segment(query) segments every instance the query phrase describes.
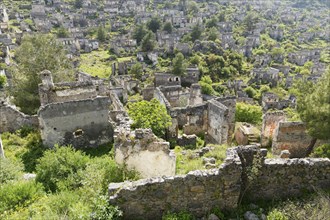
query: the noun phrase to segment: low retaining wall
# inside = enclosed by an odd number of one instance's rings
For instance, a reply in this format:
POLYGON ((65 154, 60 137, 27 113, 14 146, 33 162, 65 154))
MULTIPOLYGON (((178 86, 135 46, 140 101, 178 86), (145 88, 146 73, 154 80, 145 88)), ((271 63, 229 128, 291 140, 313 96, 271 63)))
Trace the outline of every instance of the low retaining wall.
POLYGON ((324 159, 313 158, 303 159, 264 159, 267 152, 265 149, 259 149, 255 146, 228 148, 226 161, 217 169, 202 171, 193 171, 186 175, 170 177, 162 177, 150 179, 145 179, 133 182, 113 183, 109 185, 110 204, 119 206, 124 211, 124 219, 160 219, 163 213, 169 211, 174 212, 187 211, 198 217, 205 216, 211 209, 216 207, 224 210, 231 210, 236 208, 240 197, 243 196, 251 200, 271 200, 275 198, 284 198, 298 196, 308 191, 312 191, 314 187, 324 189, 330 189, 330 161, 328 158, 324 159))

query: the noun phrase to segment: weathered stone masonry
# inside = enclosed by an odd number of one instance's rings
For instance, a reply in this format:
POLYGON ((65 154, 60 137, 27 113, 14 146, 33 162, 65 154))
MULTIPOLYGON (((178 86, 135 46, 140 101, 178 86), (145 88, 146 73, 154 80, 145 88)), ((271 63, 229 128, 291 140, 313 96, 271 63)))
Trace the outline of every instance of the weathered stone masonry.
POLYGON ((109 186, 110 204, 117 205, 124 211, 124 219, 160 219, 163 213, 167 211, 177 212, 180 211, 186 211, 190 212, 197 217, 201 217, 208 213, 212 208, 217 207, 223 210, 236 209, 240 196, 246 195, 251 201, 260 200, 270 200, 276 198, 284 198, 301 195, 307 191, 312 191, 314 187, 320 188, 325 190, 330 189, 330 161, 328 158, 320 159, 316 158, 296 159, 264 159, 267 152, 265 149, 259 149, 255 146, 228 148, 226 161, 217 169, 202 171, 193 171, 186 175, 139 180, 134 182, 112 183, 109 186), (256 159, 259 154, 261 166, 252 181, 248 180, 247 176, 254 160, 256 159))
POLYGON ((113 129, 109 121, 109 108, 111 101, 109 97, 96 97, 98 98, 59 103, 52 103, 41 107, 38 112, 39 119, 42 139, 44 144, 51 147, 55 144, 65 145, 66 144, 71 144, 76 147, 98 146, 112 141, 113 133, 113 129))

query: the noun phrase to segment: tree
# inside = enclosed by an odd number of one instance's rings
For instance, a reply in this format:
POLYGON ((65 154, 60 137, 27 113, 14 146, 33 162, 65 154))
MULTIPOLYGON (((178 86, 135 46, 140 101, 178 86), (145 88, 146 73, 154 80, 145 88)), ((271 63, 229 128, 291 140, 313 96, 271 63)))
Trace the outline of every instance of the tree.
POLYGON ((143 68, 141 64, 142 63, 138 63, 134 64, 131 68, 129 74, 130 72, 130 76, 131 75, 137 79, 139 79, 140 80, 143 74, 143 68))
POLYGON ((157 99, 153 99, 149 102, 144 100, 142 101, 129 104, 128 114, 132 118, 134 122, 131 126, 133 129, 140 128, 148 128, 152 129, 153 133, 159 137, 164 137, 166 128, 171 125, 171 118, 167 112, 166 107, 160 103, 157 99))
POLYGON ((11 68, 13 78, 12 80, 13 86, 10 91, 11 94, 14 98, 14 102, 24 113, 31 114, 36 113, 40 105, 40 101, 38 91, 38 84, 42 82, 38 75, 38 74, 44 70, 48 70, 52 72, 53 76, 55 82, 62 81, 67 81, 73 78, 72 64, 71 63, 66 56, 66 53, 61 43, 57 41, 55 37, 51 35, 25 35, 22 40, 22 44, 16 49, 15 58, 17 65, 11 68))
POLYGON ((214 15, 212 18, 207 20, 206 23, 206 28, 210 28, 218 26, 217 25, 218 20, 214 15))
POLYGON ((142 51, 147 52, 148 52, 152 51, 155 47, 155 35, 151 32, 149 31, 144 37, 141 42, 141 45, 142 51))
POLYGON ((310 144, 307 151, 308 156, 313 150, 317 139, 325 140, 330 139, 330 92, 330 69, 328 69, 322 78, 321 77, 316 85, 310 82, 301 82, 298 86, 300 90, 300 94, 298 94, 297 106, 297 110, 299 114, 302 121, 306 123, 308 133, 313 137, 313 139, 310 144))
POLYGON ((238 122, 245 122, 253 124, 260 124, 262 121, 262 108, 259 106, 242 103, 241 104, 240 102, 236 104, 235 121, 238 122))
POLYGON ((145 28, 145 26, 143 25, 138 25, 134 30, 133 34, 133 38, 136 39, 137 43, 140 44, 140 43, 145 36, 148 32, 145 28))
POLYGON ((185 62, 184 57, 182 53, 178 53, 173 60, 173 64, 172 71, 173 74, 181 76, 182 74, 183 76, 186 70, 185 62))
POLYGON ((81 0, 75 0, 74 4, 75 8, 80 9, 78 8, 82 8, 83 1, 81 0))
POLYGON ((190 36, 191 34, 191 38, 193 42, 194 42, 199 39, 200 39, 201 35, 202 35, 202 31, 203 31, 201 26, 199 23, 197 24, 193 27, 190 36))
POLYGON ((163 27, 163 30, 170 34, 171 32, 172 34, 173 26, 172 28, 172 23, 170 22, 166 22, 163 27))
POLYGON ((161 21, 160 21, 159 17, 153 17, 148 21, 147 25, 148 29, 152 31, 154 33, 156 33, 159 28, 160 30, 161 25, 161 21))
POLYGON ((213 83, 211 78, 209 77, 211 76, 203 76, 199 82, 200 86, 201 86, 201 90, 202 94, 211 95, 220 95, 213 89, 212 84, 213 83))
POLYGON ((104 42, 106 39, 106 34, 104 29, 101 25, 100 27, 99 25, 97 33, 97 38, 100 42, 104 42))

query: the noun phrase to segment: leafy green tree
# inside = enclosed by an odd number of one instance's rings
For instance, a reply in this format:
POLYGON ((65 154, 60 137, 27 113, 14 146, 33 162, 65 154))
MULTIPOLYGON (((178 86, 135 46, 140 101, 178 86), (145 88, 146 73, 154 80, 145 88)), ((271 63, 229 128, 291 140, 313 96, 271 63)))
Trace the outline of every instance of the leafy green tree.
POLYGON ((172 34, 173 28, 172 23, 170 22, 166 22, 163 26, 163 30, 170 34, 171 32, 172 34))
POLYGON ((66 56, 66 53, 62 45, 58 42, 54 36, 37 34, 38 35, 25 35, 22 40, 22 44, 16 49, 15 58, 17 65, 12 67, 11 70, 13 77, 12 82, 13 86, 10 92, 14 98, 14 102, 24 113, 31 114, 36 113, 40 105, 40 102, 38 90, 38 84, 42 82, 38 74, 44 70, 48 70, 52 72, 53 76, 55 82, 62 81, 67 81, 73 78, 72 64, 71 63, 66 56))
POLYGON ((185 61, 184 57, 182 53, 178 53, 173 60, 173 63, 172 72, 174 75, 178 75, 180 76, 185 74, 186 68, 185 61))
POLYGON ((141 25, 136 26, 136 28, 134 30, 133 34, 133 38, 136 39, 137 43, 140 44, 140 43, 145 36, 148 32, 145 27, 145 26, 141 24, 141 25))
POLYGON ((313 138, 309 146, 307 152, 308 156, 313 150, 317 139, 325 140, 330 139, 330 92, 330 69, 328 69, 322 78, 318 82, 318 83, 313 85, 313 83, 309 82, 303 82, 299 84, 300 94, 298 94, 297 106, 297 110, 299 114, 302 121, 306 123, 307 128, 308 132, 313 138))
POLYGON ((156 33, 159 28, 160 30, 161 24, 161 19, 160 21, 159 17, 153 17, 148 21, 147 26, 149 30, 150 30, 154 33, 156 33))
POLYGON ((101 25, 100 27, 99 25, 97 33, 97 38, 100 42, 104 42, 106 39, 106 34, 104 29, 101 25))
POLYGON ((137 63, 135 64, 131 67, 131 68, 129 72, 130 74, 131 75, 137 79, 141 79, 141 78, 143 74, 143 68, 141 64, 142 63, 137 63))
POLYGON ((53 150, 46 151, 43 157, 39 159, 39 163, 36 167, 36 175, 37 173, 36 181, 42 183, 46 191, 54 192, 64 190, 72 190, 81 186, 82 172, 86 167, 89 161, 89 157, 80 151, 77 151, 71 147, 62 147, 56 146, 53 150))
POLYGON ((74 4, 75 8, 80 9, 78 8, 82 8, 83 0, 75 0, 74 4))
POLYGON ((151 33, 150 30, 144 37, 141 42, 141 45, 142 51, 147 52, 148 52, 152 51, 155 47, 155 36, 152 31, 151 33))
POLYGON ((245 122, 253 124, 260 124, 262 121, 262 108, 259 106, 242 103, 238 102, 236 105, 235 122, 245 122))
POLYGON ((164 137, 166 128, 171 125, 171 118, 168 114, 165 106, 160 103, 157 99, 153 99, 149 102, 144 100, 139 102, 129 104, 128 114, 132 118, 134 122, 131 126, 133 129, 140 128, 148 128, 152 129, 153 133, 159 137, 164 137))
POLYGON ((192 29, 191 34, 190 32, 191 40, 194 42, 199 39, 200 39, 203 31, 202 27, 199 23, 195 25, 192 29))

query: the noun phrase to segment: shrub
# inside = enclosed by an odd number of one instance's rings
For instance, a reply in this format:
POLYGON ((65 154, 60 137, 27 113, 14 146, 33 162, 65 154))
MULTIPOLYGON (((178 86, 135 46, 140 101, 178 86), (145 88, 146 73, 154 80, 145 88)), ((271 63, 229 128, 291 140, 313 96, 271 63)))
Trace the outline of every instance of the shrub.
POLYGON ((119 209, 118 207, 111 206, 108 201, 106 196, 100 196, 97 200, 97 201, 93 208, 93 212, 91 214, 91 219, 94 220, 113 220, 120 219, 123 213, 119 209))
POLYGON ((260 106, 253 105, 242 103, 237 103, 236 106, 235 121, 238 122, 245 122, 255 124, 260 124, 262 121, 262 110, 260 106))
POLYGON ((153 99, 149 102, 144 100, 139 102, 133 103, 128 106, 129 108, 128 112, 129 116, 134 120, 133 124, 131 125, 133 129, 138 128, 151 128, 154 134, 162 138, 165 134, 165 129, 171 125, 171 118, 168 114, 165 106, 160 103, 157 99, 153 99))
POLYGON ((77 187, 81 186, 81 171, 85 169, 90 158, 80 151, 76 151, 71 147, 62 147, 56 146, 53 150, 46 151, 43 157, 38 160, 39 164, 37 164, 36 169, 36 175, 37 173, 36 181, 42 183, 47 191, 55 192, 61 190, 68 189, 68 190, 77 188, 77 187))
POLYGON ((330 158, 330 144, 324 144, 314 149, 314 152, 312 153, 312 157, 319 157, 326 158, 330 158))
POLYGON ((0 184, 2 184, 14 181, 19 179, 22 174, 22 170, 23 170, 22 164, 9 159, 4 158, 0 158, 0 184))
POLYGON ((129 171, 123 166, 119 165, 112 159, 107 156, 102 157, 93 159, 87 164, 86 168, 82 174, 82 184, 86 190, 90 191, 92 194, 99 193, 106 193, 107 191, 108 184, 112 182, 122 182, 126 180, 134 180, 138 179, 138 174, 134 171, 129 171))
POLYGON ((52 194, 46 197, 44 197, 29 207, 29 219, 85 219, 89 219, 91 211, 91 207, 83 201, 77 191, 63 191, 56 194, 52 194))
POLYGON ((41 184, 38 184, 33 181, 24 181, 24 182, 8 183, 1 186, 0 197, 0 213, 1 213, 7 210, 14 210, 20 207, 25 207, 29 205, 39 198, 44 194, 41 184))
POLYGON ((267 220, 288 220, 288 218, 281 212, 276 209, 274 209, 274 210, 270 212, 267 216, 267 220))

